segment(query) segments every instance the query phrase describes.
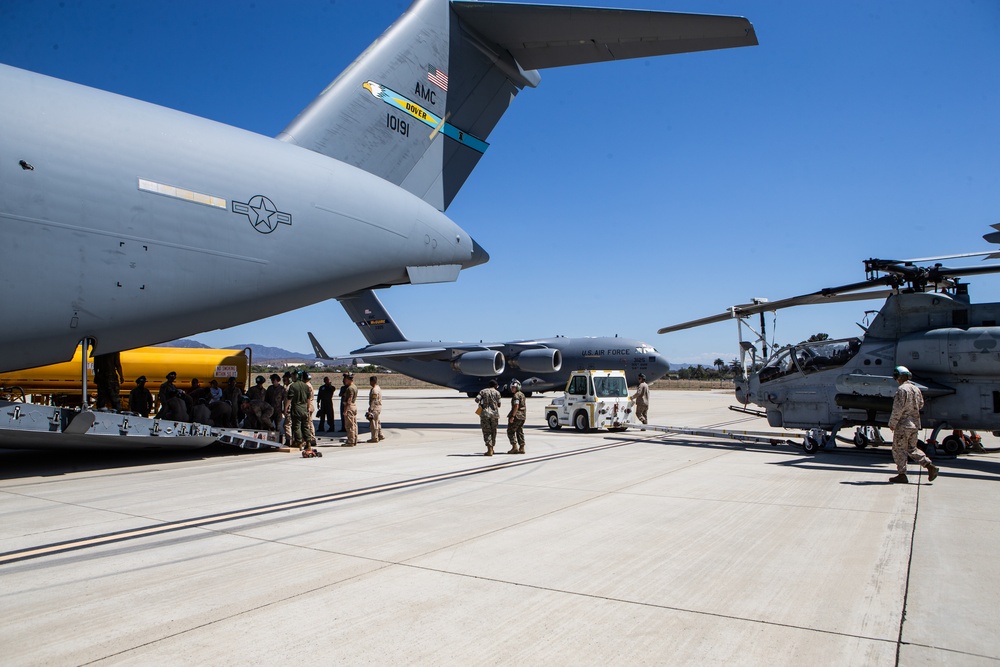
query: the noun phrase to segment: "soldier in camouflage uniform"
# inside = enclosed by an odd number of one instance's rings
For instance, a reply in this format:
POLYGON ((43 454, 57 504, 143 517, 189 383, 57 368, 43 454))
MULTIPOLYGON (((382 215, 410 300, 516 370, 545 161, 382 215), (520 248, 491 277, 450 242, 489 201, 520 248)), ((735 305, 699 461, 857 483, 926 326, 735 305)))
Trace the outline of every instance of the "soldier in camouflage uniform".
POLYGON ((497 389, 497 380, 490 379, 488 387, 480 391, 475 400, 480 405, 480 416, 481 426, 487 450, 484 456, 493 456, 499 417, 499 408, 502 397, 497 389))
POLYGON ((120 384, 125 381, 120 359, 120 353, 114 352, 94 356, 94 378, 97 389, 97 397, 95 403, 95 409, 102 409, 109 406, 117 412, 121 412, 120 389, 120 384))
POLYGON ((264 396, 266 392, 265 379, 263 375, 258 375, 255 380, 255 386, 249 389, 246 395, 252 400, 264 400, 264 396))
POLYGON ((370 383, 369 404, 367 415, 369 422, 370 436, 369 443, 376 443, 384 439, 381 428, 382 391, 379 385, 377 376, 370 376, 370 383))
POLYGON ((356 446, 358 437, 357 414, 357 408, 356 404, 358 389, 353 383, 353 373, 343 373, 343 387, 341 391, 341 408, 342 418, 347 434, 347 438, 343 446, 351 447, 356 446))
POLYGON ((932 481, 937 477, 938 469, 924 453, 916 447, 917 435, 921 425, 920 410, 925 405, 919 388, 910 381, 911 373, 905 366, 897 366, 892 373, 899 386, 893 399, 893 407, 888 424, 893 433, 892 455, 897 467, 898 475, 889 479, 891 483, 908 483, 906 471, 908 457, 928 470, 928 481, 932 481))
POLYGON ((312 376, 307 372, 302 370, 301 375, 302 380, 306 384, 308 392, 307 410, 309 415, 306 424, 309 437, 309 441, 312 446, 316 446, 317 442, 315 428, 313 421, 313 416, 315 412, 315 393, 310 381, 312 376))
POLYGON ((292 377, 291 373, 286 371, 282 378, 282 383, 285 390, 285 396, 283 413, 284 415, 283 436, 286 445, 290 445, 292 441, 291 412, 291 404, 289 400, 288 394, 292 381, 292 377))
MULTIPOLYGON (((265 399, 272 407, 275 430, 279 431, 279 443, 284 432, 285 406, 287 395, 287 391, 281 383, 281 377, 275 373, 269 376, 272 383, 265 391, 265 399)), ((286 440, 285 445, 290 444, 286 440)))
POLYGON ((521 389, 520 381, 513 379, 510 385, 511 395, 511 408, 508 417, 507 435, 511 445, 511 449, 507 454, 524 454, 525 441, 524 426, 526 419, 526 398, 521 389))

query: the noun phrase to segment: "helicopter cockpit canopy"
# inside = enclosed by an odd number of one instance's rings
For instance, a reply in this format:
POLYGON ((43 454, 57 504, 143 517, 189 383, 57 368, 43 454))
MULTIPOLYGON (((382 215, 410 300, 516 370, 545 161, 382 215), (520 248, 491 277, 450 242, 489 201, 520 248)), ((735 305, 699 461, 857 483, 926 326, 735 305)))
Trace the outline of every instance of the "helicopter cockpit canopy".
POLYGON ((842 366, 852 359, 860 349, 861 341, 858 337, 832 341, 828 340, 790 345, 778 351, 760 370, 758 376, 760 384, 798 372, 807 373, 842 366))

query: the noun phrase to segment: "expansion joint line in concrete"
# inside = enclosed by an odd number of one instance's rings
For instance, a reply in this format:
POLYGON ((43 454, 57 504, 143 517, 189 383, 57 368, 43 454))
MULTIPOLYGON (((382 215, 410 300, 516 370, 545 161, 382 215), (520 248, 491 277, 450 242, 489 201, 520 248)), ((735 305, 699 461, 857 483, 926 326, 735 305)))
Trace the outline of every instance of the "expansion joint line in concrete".
POLYGON ((919 513, 921 484, 917 484, 917 490, 910 536, 904 590, 899 628, 896 645, 895 665, 898 667, 900 663, 900 655, 903 644, 903 634, 906 617, 906 612, 910 587, 910 579, 912 571, 913 557, 913 551, 917 521, 919 513))
POLYGON ((0 566, 7 564, 89 548, 221 523, 329 503, 381 493, 404 489, 528 465, 640 443, 641 440, 616 440, 604 444, 563 452, 486 465, 479 467, 398 481, 374 486, 231 511, 152 525, 25 548, 0 554, 0 566))

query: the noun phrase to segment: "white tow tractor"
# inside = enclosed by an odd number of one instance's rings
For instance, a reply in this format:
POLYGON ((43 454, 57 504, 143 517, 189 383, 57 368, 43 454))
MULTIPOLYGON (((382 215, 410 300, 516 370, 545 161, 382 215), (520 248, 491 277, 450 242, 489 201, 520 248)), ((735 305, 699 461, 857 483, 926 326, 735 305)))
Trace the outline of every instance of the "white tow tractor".
POLYGON ((611 430, 624 430, 633 423, 634 411, 628 393, 628 388, 625 373, 620 370, 588 370, 572 372, 563 395, 554 399, 545 409, 546 421, 550 429, 558 429, 565 425, 572 425, 579 431, 587 431, 593 428, 605 428, 611 430))

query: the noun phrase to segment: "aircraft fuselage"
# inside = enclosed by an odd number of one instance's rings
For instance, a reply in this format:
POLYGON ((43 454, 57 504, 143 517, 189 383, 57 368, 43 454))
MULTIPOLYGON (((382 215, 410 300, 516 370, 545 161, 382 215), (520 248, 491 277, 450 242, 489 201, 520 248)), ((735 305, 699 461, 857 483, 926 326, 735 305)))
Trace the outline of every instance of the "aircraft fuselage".
POLYGON ((0 64, 0 227, 4 236, 0 248, 0 307, 5 324, 0 330, 0 371, 24 368, 69 360, 82 337, 95 340, 98 353, 133 348, 255 320, 371 286, 455 279, 459 270, 483 262, 487 257, 467 233, 423 200, 373 175, 308 149, 190 115, 0 64))
MULTIPOLYGON (((385 358, 371 359, 377 364, 412 377, 467 393, 476 393, 487 385, 490 379, 495 379, 501 387, 506 387, 515 378, 521 382, 525 391, 538 392, 562 390, 573 371, 584 370, 623 370, 630 386, 638 385, 638 373, 644 373, 650 383, 660 378, 669 370, 669 364, 664 356, 641 341, 617 337, 596 337, 578 338, 556 337, 530 341, 533 345, 560 350, 562 363, 559 370, 551 372, 526 371, 518 367, 518 355, 526 351, 516 341, 495 347, 508 360, 502 374, 478 376, 457 371, 451 365, 435 359, 407 358, 385 358)), ((406 341, 371 345, 362 349, 367 352, 384 352, 434 346, 448 347, 449 343, 406 341)), ((364 356, 357 349, 358 356, 364 356)))

